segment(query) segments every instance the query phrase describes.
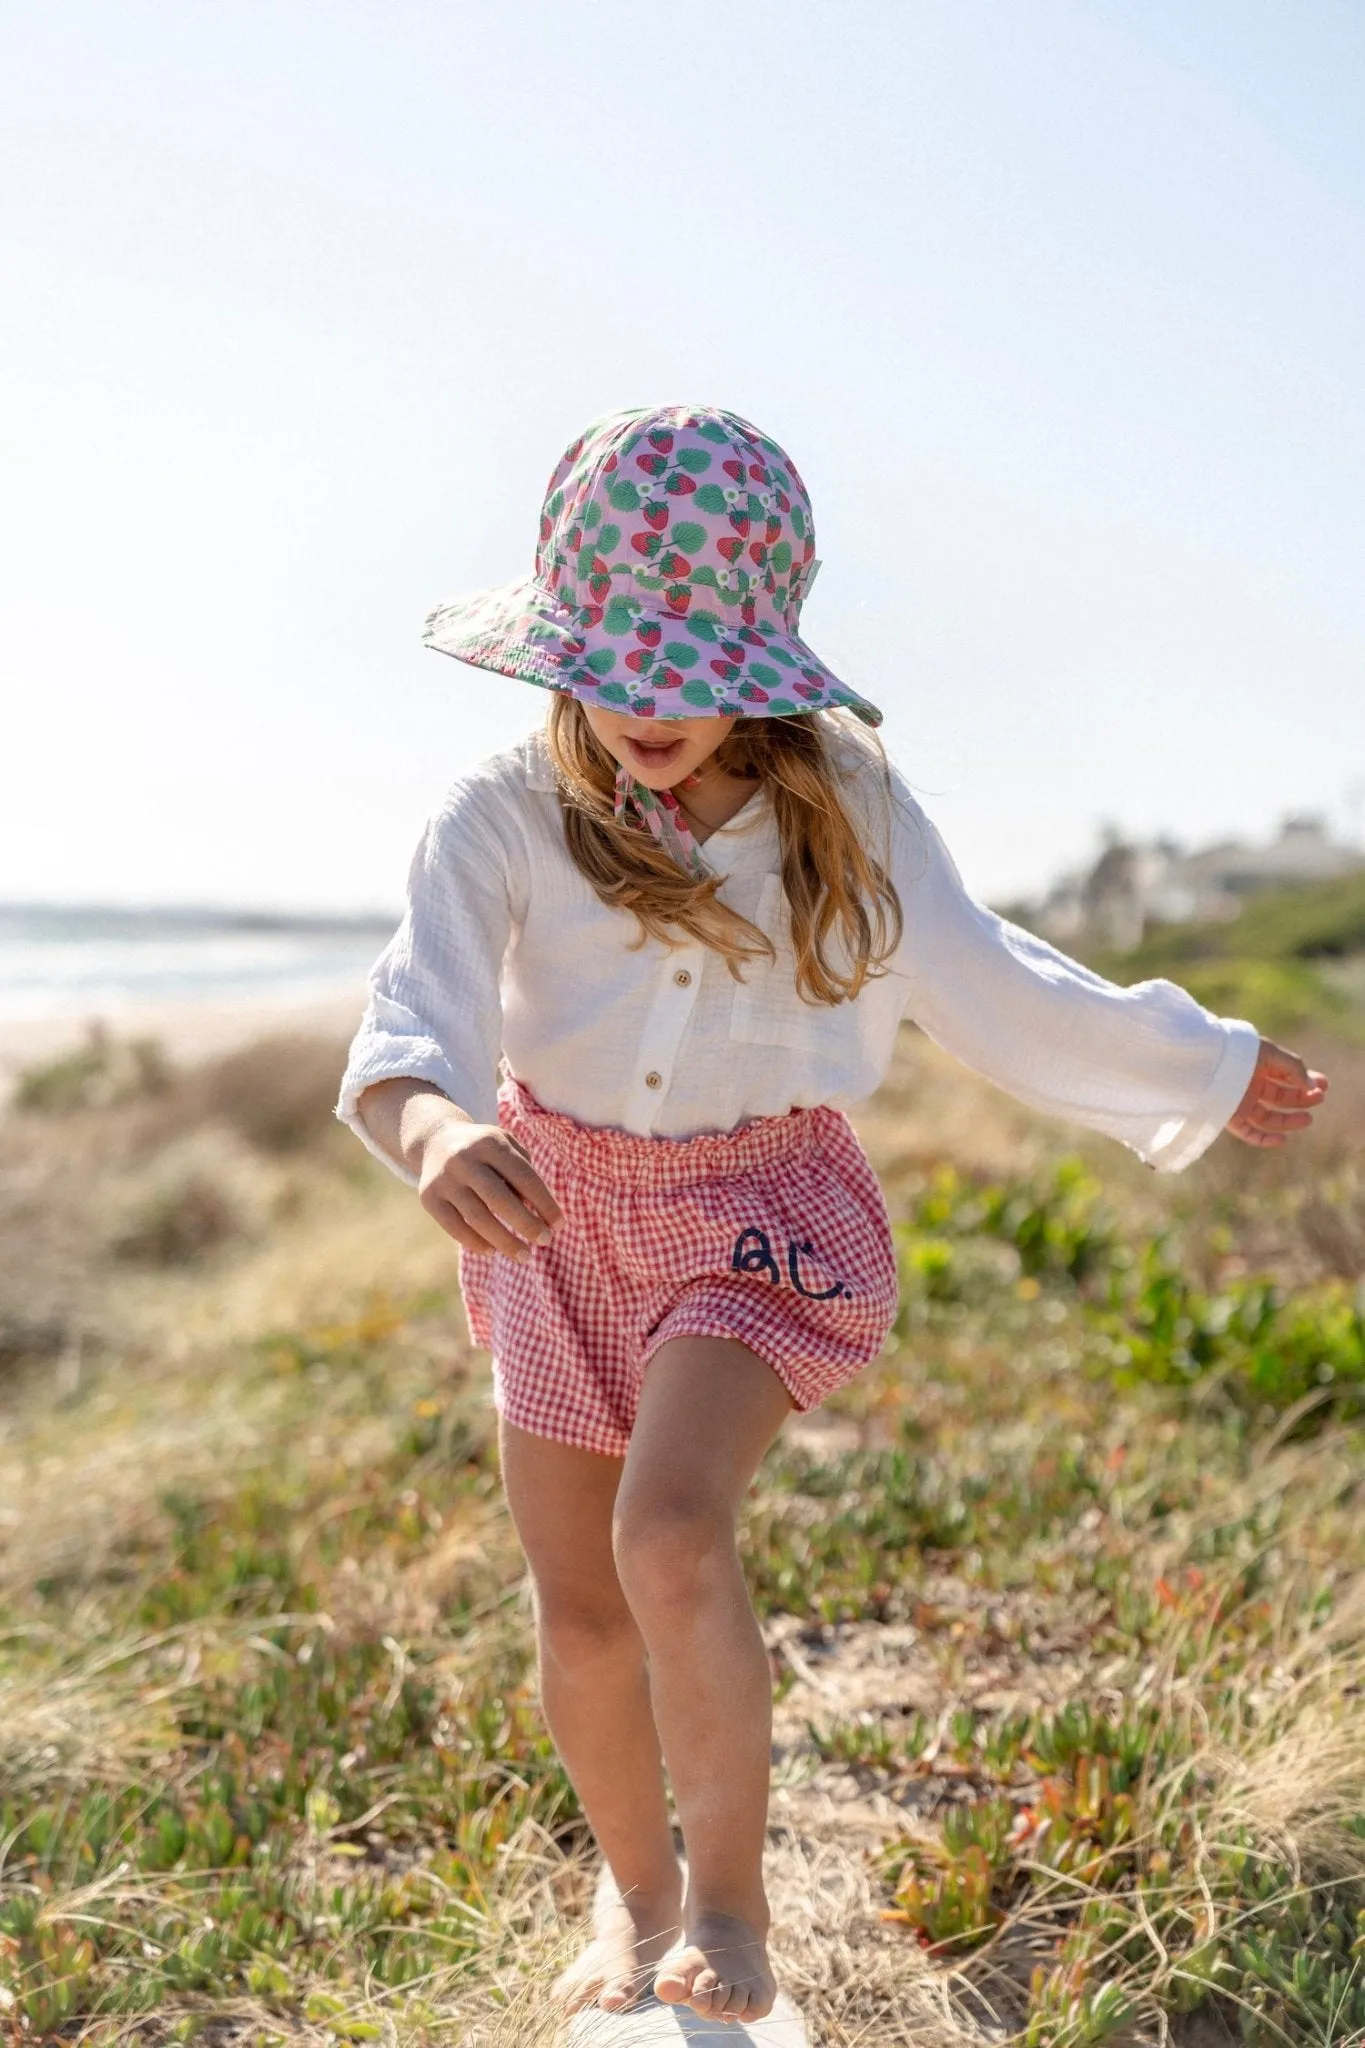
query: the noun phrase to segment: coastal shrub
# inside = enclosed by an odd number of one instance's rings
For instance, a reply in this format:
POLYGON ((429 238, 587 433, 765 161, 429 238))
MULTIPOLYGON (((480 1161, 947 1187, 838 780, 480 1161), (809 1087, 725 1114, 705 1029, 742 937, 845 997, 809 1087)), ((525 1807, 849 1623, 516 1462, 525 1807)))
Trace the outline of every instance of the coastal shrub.
POLYGON ((1365 956, 1365 874, 1357 872, 1322 882, 1301 884, 1250 897, 1233 920, 1152 925, 1137 947, 1126 953, 1087 952, 1088 963, 1125 986, 1153 977, 1167 977, 1187 988, 1204 1004, 1225 1014, 1254 1017, 1261 1030, 1276 1038, 1293 1037, 1318 1025, 1357 1042, 1365 1035, 1365 1018, 1357 992, 1326 969, 1365 956))
POLYGON ((15 1109, 39 1115, 64 1116, 83 1110, 102 1109, 166 1092, 172 1082, 172 1068, 159 1042, 150 1038, 118 1040, 98 1029, 92 1030, 83 1046, 48 1062, 25 1069, 16 1082, 13 1099, 15 1109))
POLYGON ((280 1157, 315 1149, 339 1130, 332 1113, 345 1060, 345 1046, 324 1037, 280 1034, 269 1036, 200 1063, 180 1076, 175 1086, 143 1111, 134 1136, 139 1151, 152 1154, 208 1125, 224 1126, 258 1152, 280 1157))
POLYGON ((243 1219, 229 1194, 219 1183, 202 1172, 191 1170, 180 1176, 158 1182, 132 1209, 113 1237, 111 1249, 116 1259, 153 1266, 171 1266, 192 1263, 244 1231, 243 1219))
POLYGON ((1307 1405, 1304 1426, 1359 1409, 1365 1392, 1365 1283, 1335 1279, 1292 1290, 1263 1274, 1235 1273, 1211 1288, 1196 1280, 1170 1232, 1143 1234, 1122 1231, 1093 1176, 1077 1161, 1064 1160, 1030 1178, 1010 1182, 977 1184, 945 1168, 921 1191, 899 1235, 903 1293, 897 1333, 904 1340, 937 1305, 977 1297, 983 1288, 1033 1295, 1046 1289, 1060 1295, 1074 1311, 1077 1364, 1126 1386, 1141 1383, 1214 1392, 1252 1411, 1307 1405), (982 1240, 1010 1248, 1015 1257, 1003 1268, 980 1258, 982 1240))
POLYGON ((1365 1034, 1365 1021, 1347 994, 1308 961, 1298 959, 1272 960, 1238 956, 1192 962, 1180 972, 1181 983, 1207 1008, 1223 1015, 1254 1017, 1262 1033, 1290 1044, 1307 1029, 1322 1025, 1351 1038, 1365 1034))
POLYGON ((279 1036, 266 1037, 204 1065, 194 1078, 193 1102, 199 1118, 222 1120, 258 1149, 272 1153, 290 1153, 312 1146, 334 1129, 333 1109, 344 1064, 345 1048, 318 1036, 279 1036))

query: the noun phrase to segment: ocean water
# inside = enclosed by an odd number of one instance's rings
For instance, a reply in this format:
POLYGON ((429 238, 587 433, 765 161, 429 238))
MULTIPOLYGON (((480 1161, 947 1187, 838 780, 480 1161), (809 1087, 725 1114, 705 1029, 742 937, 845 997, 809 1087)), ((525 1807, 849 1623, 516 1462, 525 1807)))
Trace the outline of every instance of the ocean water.
POLYGON ((397 919, 300 917, 243 912, 0 905, 0 1021, 77 1016, 111 1016, 143 1006, 188 1002, 305 1002, 356 990, 393 929, 397 919))

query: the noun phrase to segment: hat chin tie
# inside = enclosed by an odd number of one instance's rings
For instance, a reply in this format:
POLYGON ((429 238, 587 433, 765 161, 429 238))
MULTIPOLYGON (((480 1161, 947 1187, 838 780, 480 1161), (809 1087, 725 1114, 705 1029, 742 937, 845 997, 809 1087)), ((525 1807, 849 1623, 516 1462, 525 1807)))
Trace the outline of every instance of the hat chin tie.
POLYGON ((614 815, 618 820, 645 831, 671 856, 679 867, 699 880, 708 879, 710 872, 676 796, 668 789, 656 791, 641 783, 623 764, 617 770, 614 794, 614 815))

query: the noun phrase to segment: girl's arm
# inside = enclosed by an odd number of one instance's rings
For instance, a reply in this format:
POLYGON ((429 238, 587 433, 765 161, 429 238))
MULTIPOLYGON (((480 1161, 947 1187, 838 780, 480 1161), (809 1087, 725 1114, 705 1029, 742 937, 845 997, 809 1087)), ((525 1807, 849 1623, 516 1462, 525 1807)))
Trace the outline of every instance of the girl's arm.
POLYGON ((498 1252, 525 1261, 529 1244, 547 1242, 562 1213, 521 1146, 498 1127, 478 1124, 429 1082, 405 1077, 379 1082, 363 1091, 356 1106, 364 1126, 381 1151, 416 1179, 423 1207, 466 1250, 498 1252))
POLYGON ((905 936, 893 966, 906 980, 906 1012, 948 1051, 1029 1106, 1113 1136, 1161 1171, 1178 1171, 1193 1162, 1224 1128, 1235 1125, 1239 1135, 1276 1130, 1271 1112, 1301 1120, 1322 1095, 1293 1056, 1265 1046, 1251 1023, 1217 1017, 1168 980, 1119 988, 971 899, 935 829, 902 786, 898 790, 892 865, 905 912, 905 936))
POLYGON ((522 914, 527 888, 524 853, 502 812, 497 791, 475 779, 456 786, 427 828, 410 865, 404 918, 371 972, 366 1010, 349 1053, 336 1113, 377 1156, 414 1186, 418 1176, 401 1150, 380 1145, 357 1109, 363 1092, 381 1081, 408 1079, 427 1082, 479 1124, 497 1123, 497 1081, 502 1029, 500 974, 514 919, 522 914))
POLYGON ((500 972, 514 921, 524 915, 527 881, 523 841, 496 786, 477 777, 456 786, 425 834, 410 867, 405 917, 372 972, 366 1013, 350 1050, 337 1112, 378 1158, 418 1189, 427 1211, 465 1248, 519 1255, 559 1220, 560 1211, 519 1145, 497 1127, 497 1070, 501 1047, 500 972))

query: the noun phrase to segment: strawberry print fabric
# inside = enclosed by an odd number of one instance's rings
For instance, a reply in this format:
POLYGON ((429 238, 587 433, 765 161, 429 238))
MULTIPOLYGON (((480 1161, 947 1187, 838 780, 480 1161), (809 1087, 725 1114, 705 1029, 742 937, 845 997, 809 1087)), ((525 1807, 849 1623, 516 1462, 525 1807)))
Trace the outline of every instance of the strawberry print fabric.
POLYGON ((614 797, 615 817, 628 819, 655 839, 681 867, 700 879, 711 873, 676 797, 669 789, 655 791, 632 777, 629 770, 622 765, 617 772, 614 797))
POLYGON ((729 411, 680 406, 618 413, 596 423, 570 445, 555 471, 545 499, 533 574, 521 581, 446 604, 430 614, 424 636, 430 646, 476 666, 496 670, 634 716, 783 715, 842 706, 876 726, 880 711, 842 683, 798 636, 801 602, 816 563, 811 501, 794 465, 778 444, 729 411))
POLYGON ((506 1419, 519 1428, 606 1456, 625 1456, 648 1362, 674 1336, 703 1335, 735 1339, 759 1354, 779 1376, 798 1410, 814 1407, 878 1355, 895 1314, 899 1294, 892 1240, 881 1190, 846 1117, 826 1107, 758 1120, 733 1133, 675 1141, 586 1126, 544 1108, 515 1080, 500 1095, 500 1121, 524 1146, 565 1211, 566 1221, 548 1246, 536 1247, 525 1264, 493 1255, 462 1253, 460 1277, 474 1340, 493 1353, 495 1402, 506 1419))

